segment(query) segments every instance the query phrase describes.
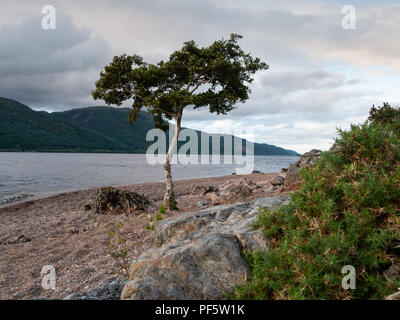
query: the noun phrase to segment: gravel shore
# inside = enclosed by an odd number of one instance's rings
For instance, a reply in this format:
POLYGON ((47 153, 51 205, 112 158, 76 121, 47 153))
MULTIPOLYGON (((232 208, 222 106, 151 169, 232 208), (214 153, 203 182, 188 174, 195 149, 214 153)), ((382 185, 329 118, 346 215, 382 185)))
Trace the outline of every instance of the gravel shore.
MULTIPOLYGON (((94 198, 96 189, 66 193, 33 201, 28 201, 0 209, 0 299, 60 298, 77 291, 87 292, 105 281, 121 280, 125 277, 118 271, 118 266, 109 253, 109 233, 117 223, 121 225, 120 231, 133 247, 129 254, 129 260, 133 259, 150 246, 154 231, 146 230, 148 223, 147 213, 135 215, 98 215, 84 209, 85 204, 94 198), (44 290, 41 285, 42 277, 41 272, 44 265, 53 265, 56 270, 56 290, 44 290)), ((248 178, 257 183, 262 183, 266 186, 278 173, 244 175, 233 175, 220 177, 175 181, 175 190, 180 211, 169 212, 168 216, 178 215, 187 212, 199 210, 197 203, 204 198, 200 195, 192 195, 191 190, 196 186, 217 186, 229 180, 248 178)), ((161 205, 165 187, 164 183, 154 182, 119 187, 142 194, 157 206, 161 205)), ((280 191, 270 191, 264 188, 253 194, 247 200, 277 195, 280 191)))

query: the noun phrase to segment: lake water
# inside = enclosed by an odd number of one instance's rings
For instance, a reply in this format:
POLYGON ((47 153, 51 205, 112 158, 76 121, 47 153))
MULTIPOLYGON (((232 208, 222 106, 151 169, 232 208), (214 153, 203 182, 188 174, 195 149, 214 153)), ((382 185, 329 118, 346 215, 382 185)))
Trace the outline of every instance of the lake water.
MULTIPOLYGON (((146 156, 141 154, 107 154, 55 153, 18 153, 0 152, 0 205, 17 199, 45 196, 64 192, 104 186, 112 186, 134 184, 138 183, 163 181, 163 168, 161 164, 151 165, 146 160, 146 156)), ((231 175, 237 167, 244 167, 239 165, 222 163, 220 164, 192 164, 188 165, 176 164, 172 166, 172 173, 175 180, 231 175)), ((297 161, 299 157, 281 156, 254 156, 254 169, 263 172, 278 172, 283 168, 297 161)))

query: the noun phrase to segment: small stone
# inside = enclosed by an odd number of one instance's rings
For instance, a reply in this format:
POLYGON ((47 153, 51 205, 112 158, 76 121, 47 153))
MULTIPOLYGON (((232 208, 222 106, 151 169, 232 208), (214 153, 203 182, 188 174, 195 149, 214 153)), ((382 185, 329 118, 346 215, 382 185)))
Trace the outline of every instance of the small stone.
POLYGON ((269 186, 266 190, 266 192, 273 192, 278 190, 281 188, 278 186, 269 186))
POLYGON ((210 193, 212 194, 209 194, 210 199, 212 204, 215 205, 220 204, 221 202, 221 200, 219 196, 215 193, 210 193))
POLYGON ((393 280, 394 279, 400 275, 400 266, 398 265, 392 265, 391 267, 384 272, 384 274, 389 280, 393 280))
POLYGON ((208 206, 206 205, 210 204, 210 201, 205 200, 201 200, 199 201, 198 201, 196 205, 199 207, 208 206))
POLYGON ((271 184, 274 186, 279 186, 284 184, 285 179, 281 176, 278 176, 276 177, 271 180, 271 184))
POLYGON ((32 240, 24 235, 22 234, 19 235, 14 237, 12 237, 10 238, 5 241, 4 240, 4 244, 13 244, 24 243, 31 242, 32 240))
POLYGON ((68 233, 73 234, 78 234, 79 232, 79 228, 75 227, 71 227, 68 229, 68 233))

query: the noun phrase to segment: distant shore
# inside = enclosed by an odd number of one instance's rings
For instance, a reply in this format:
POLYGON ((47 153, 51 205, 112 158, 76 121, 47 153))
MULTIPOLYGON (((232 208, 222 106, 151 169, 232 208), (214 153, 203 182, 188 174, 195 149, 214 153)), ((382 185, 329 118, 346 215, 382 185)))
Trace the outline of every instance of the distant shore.
MULTIPOLYGON (((146 154, 146 150, 134 151, 129 151, 107 150, 72 150, 68 149, 64 150, 31 150, 9 149, 0 149, 0 154, 1 152, 16 153, 81 153, 86 154, 84 153, 94 154, 92 153, 105 154, 146 154)), ((291 157, 289 156, 297 157, 302 155, 298 153, 296 154, 270 154, 254 152, 254 156, 286 156, 291 157)), ((199 156, 204 155, 212 155, 208 154, 196 154, 199 156)), ((223 153, 220 155, 224 155, 223 153)))
MULTIPOLYGON (((107 280, 120 279, 113 271, 117 266, 107 253, 108 235, 115 222, 122 225, 121 231, 135 244, 129 258, 133 259, 150 246, 153 232, 145 229, 148 224, 147 213, 129 216, 121 215, 99 215, 89 211, 85 211, 84 206, 95 196, 96 188, 60 194, 35 200, 29 200, 0 209, 0 275, 0 299, 27 299, 41 297, 55 298, 64 296, 71 292, 80 291, 84 292, 107 280), (40 285, 41 281, 41 268, 46 265, 53 265, 57 271, 57 291, 43 290, 40 285), (22 241, 10 242, 10 239, 20 239, 23 234, 22 241)), ((265 186, 249 196, 246 200, 277 195, 281 190, 272 191, 268 189, 269 181, 278 175, 278 173, 257 173, 249 175, 233 175, 209 178, 182 180, 174 182, 179 210, 168 213, 168 217, 205 208, 208 206, 199 207, 198 202, 204 198, 199 194, 190 194, 194 186, 217 186, 231 180, 248 179, 265 186)), ((119 187, 145 195, 156 206, 161 205, 165 187, 164 182, 151 182, 119 187)))

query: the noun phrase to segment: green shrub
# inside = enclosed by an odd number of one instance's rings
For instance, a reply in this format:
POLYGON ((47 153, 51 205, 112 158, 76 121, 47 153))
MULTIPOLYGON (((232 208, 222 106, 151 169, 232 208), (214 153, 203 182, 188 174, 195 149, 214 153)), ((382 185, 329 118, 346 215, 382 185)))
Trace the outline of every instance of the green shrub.
POLYGON ((400 165, 400 112, 386 104, 381 109, 371 108, 371 116, 365 124, 353 125, 349 131, 339 131, 339 137, 336 141, 337 148, 333 151, 323 153, 321 158, 310 168, 301 170, 303 182, 300 190, 293 193, 289 204, 275 210, 261 209, 256 225, 263 228, 265 234, 271 241, 272 248, 264 253, 256 253, 245 256, 252 270, 251 278, 245 286, 238 287, 232 297, 242 299, 380 299, 394 292, 400 285, 400 276, 389 280, 382 273, 393 264, 399 264, 400 246, 400 165), (356 270, 356 290, 346 290, 342 288, 342 268, 346 265, 353 265, 356 270))
POLYGON ((159 209, 160 213, 166 215, 167 213, 167 211, 165 207, 161 205, 159 209))

